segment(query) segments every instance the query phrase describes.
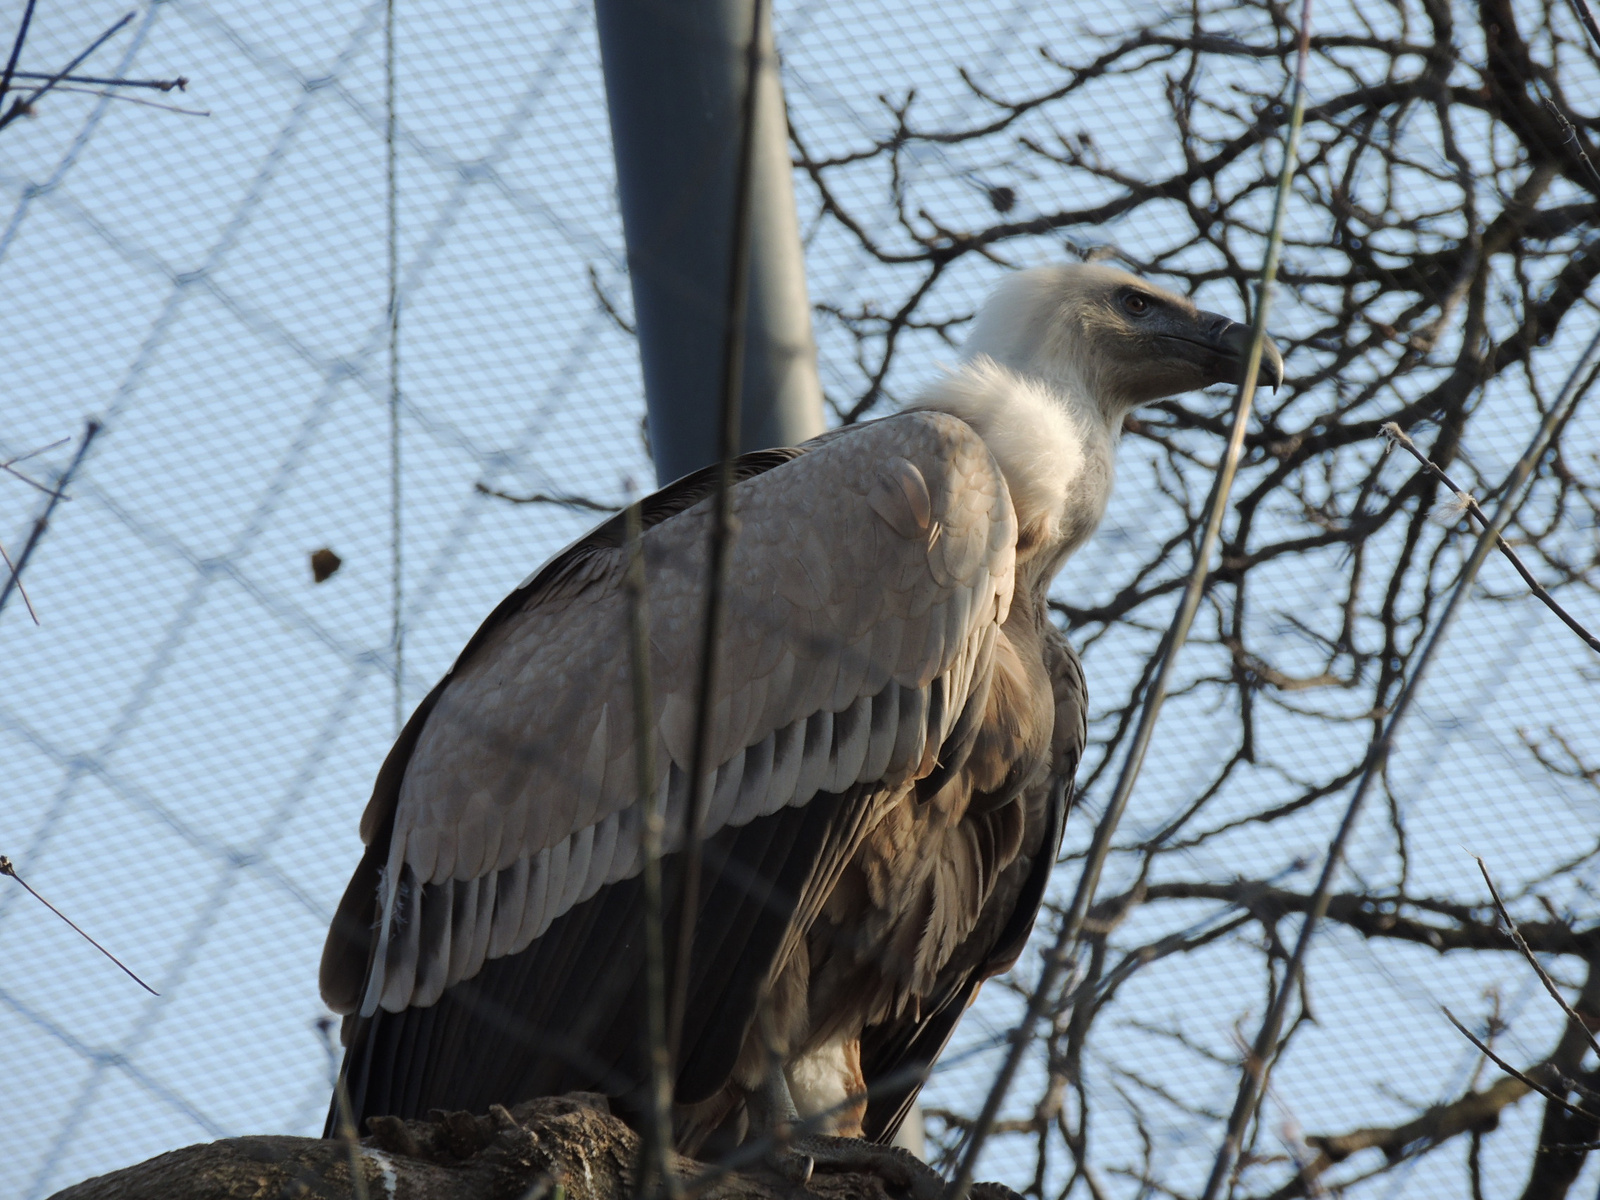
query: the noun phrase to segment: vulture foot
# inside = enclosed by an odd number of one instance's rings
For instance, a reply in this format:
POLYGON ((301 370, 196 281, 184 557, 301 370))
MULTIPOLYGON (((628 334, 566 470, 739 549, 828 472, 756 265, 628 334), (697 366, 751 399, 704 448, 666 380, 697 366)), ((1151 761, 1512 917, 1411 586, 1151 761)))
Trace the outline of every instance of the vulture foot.
MULTIPOLYGON (((805 1127, 796 1109, 783 1071, 773 1070, 760 1088, 745 1097, 751 1132, 766 1130, 777 1145, 765 1155, 766 1165, 781 1177, 801 1186, 809 1182, 815 1172, 873 1175, 882 1180, 890 1194, 910 1200, 943 1200, 946 1190, 945 1180, 932 1168, 904 1148, 879 1144, 858 1138, 830 1136, 812 1133, 794 1137, 794 1129, 805 1127)), ((1006 1200, 997 1196, 977 1200, 1006 1200)))
MULTIPOLYGON (((800 1183, 805 1183, 813 1172, 872 1174, 883 1181, 892 1194, 905 1196, 912 1200, 942 1200, 946 1189, 945 1181, 935 1170, 903 1148, 883 1145, 855 1138, 812 1135, 798 1139, 777 1156, 787 1164, 778 1167, 780 1173, 800 1183), (790 1173, 807 1165, 803 1179, 790 1173)), ((997 1197, 985 1197, 980 1200, 1001 1200, 997 1197)))
POLYGON ((1006 1185, 996 1182, 973 1183, 968 1192, 969 1200, 1026 1200, 1021 1194, 1006 1185))
POLYGON ((816 1166, 815 1158, 803 1150, 792 1148, 774 1149, 768 1152, 764 1159, 766 1166, 787 1181, 802 1187, 810 1182, 816 1166))

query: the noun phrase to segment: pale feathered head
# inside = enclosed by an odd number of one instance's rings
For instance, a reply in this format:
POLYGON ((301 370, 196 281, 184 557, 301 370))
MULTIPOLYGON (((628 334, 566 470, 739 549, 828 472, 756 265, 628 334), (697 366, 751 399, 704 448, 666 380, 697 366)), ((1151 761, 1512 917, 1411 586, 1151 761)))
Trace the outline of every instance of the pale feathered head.
MULTIPOLYGON (((1243 377, 1251 330, 1219 314, 1199 310, 1188 300, 1126 272, 1100 264, 1071 264, 1020 271, 1008 277, 982 307, 962 352, 965 359, 987 356, 1013 372, 1053 382, 1100 403, 1109 419, 1148 401, 1220 383, 1237 383, 1243 377)), ((1282 358, 1269 339, 1264 346, 1258 379, 1276 388, 1282 380, 1282 358)))

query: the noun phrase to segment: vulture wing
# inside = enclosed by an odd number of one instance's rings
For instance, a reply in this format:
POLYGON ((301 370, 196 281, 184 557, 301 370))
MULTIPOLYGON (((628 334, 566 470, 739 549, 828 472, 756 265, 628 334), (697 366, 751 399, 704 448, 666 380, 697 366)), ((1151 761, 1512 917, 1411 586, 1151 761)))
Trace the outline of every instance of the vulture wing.
POLYGON ((960 952, 941 972, 936 992, 920 1009, 862 1031, 861 1068, 870 1098, 862 1125, 867 1139, 890 1142, 908 1113, 930 1071, 984 981, 1011 968, 1020 956, 1031 931, 1060 848, 1067 813, 1073 801, 1074 777, 1087 740, 1087 690, 1081 663, 1064 636, 1046 622, 1043 649, 1056 703, 1049 776, 1021 798, 1028 812, 1025 828, 1038 831, 1037 840, 1024 845, 1016 860, 999 877, 974 930, 960 952))
MULTIPOLYGON (((553 560, 500 605, 412 718, 381 771, 361 829, 369 848, 341 904, 323 956, 323 996, 347 1017, 347 1077, 356 1117, 468 1108, 581 1088, 623 1095, 643 1081, 641 844, 620 522, 613 520, 553 560)), ((710 738, 705 867, 680 1049, 677 1100, 693 1104, 726 1083, 768 980, 885 803, 931 770, 982 680, 1012 597, 1016 522, 1004 481, 986 446, 967 424, 942 413, 912 413, 824 436, 801 451, 766 452, 741 459, 710 738)), ((644 545, 649 594, 658 796, 666 803, 668 889, 683 847, 710 512, 710 473, 680 481, 646 502, 644 545)))

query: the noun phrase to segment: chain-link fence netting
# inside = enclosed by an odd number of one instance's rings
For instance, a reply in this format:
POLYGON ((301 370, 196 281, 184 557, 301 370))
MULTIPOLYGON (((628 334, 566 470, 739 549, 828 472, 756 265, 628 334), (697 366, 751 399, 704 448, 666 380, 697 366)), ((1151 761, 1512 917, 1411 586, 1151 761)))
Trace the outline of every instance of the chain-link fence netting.
MULTIPOLYGON (((395 6, 400 472, 392 474, 383 2, 276 5, 167 0, 145 6, 88 64, 107 75, 190 79, 186 93, 61 91, 0 132, 0 364, 0 540, 21 547, 91 416, 103 424, 31 562, 0 624, 0 846, 27 880, 161 993, 150 997, 15 886, 0 887, 0 1040, 5 1070, 5 1196, 30 1197, 194 1141, 242 1133, 320 1133, 331 1079, 315 967, 330 915, 359 854, 357 820, 396 728, 501 596, 596 519, 580 502, 515 504, 493 492, 613 505, 651 474, 593 12, 588 2, 395 6), (338 567, 318 583, 310 556, 326 548, 338 567)), ((1415 411, 1417 440, 1450 448, 1458 480, 1483 493, 1506 474, 1594 331, 1595 194, 1549 145, 1528 152, 1505 132, 1477 9, 1461 8, 1458 62, 1429 49, 1447 5, 1320 9, 1304 182, 1296 191, 1274 329, 1293 339, 1288 393, 1264 426, 1301 441, 1252 443, 1232 521, 1254 520, 1209 599, 1099 894, 1092 1038, 1083 1000, 1029 1057, 979 1174, 1054 1194, 1195 1194, 1210 1164, 1239 1072, 1368 738, 1469 545, 1457 512, 1430 519, 1410 462, 1385 454, 1373 414, 1415 411), (1398 291, 1341 292, 1359 221, 1398 291), (1497 348, 1456 404, 1431 405, 1475 339, 1497 348), (1442 73, 1414 103, 1377 93, 1434 66, 1442 73), (1307 444, 1369 417, 1375 428, 1317 458, 1307 444), (1381 165, 1356 167, 1350 140, 1388 147, 1381 165), (1527 209, 1550 226, 1494 242, 1527 209)), ((831 422, 893 411, 956 356, 969 312, 1005 270, 1105 249, 1239 317, 1272 197, 1249 181, 1277 170, 1290 39, 1275 8, 973 0, 937 5, 793 2, 776 9, 819 351, 831 422), (1210 241, 1187 241, 1206 207, 1232 222, 1210 241), (1229 150, 1231 104, 1258 126, 1229 150), (1184 151, 1202 126, 1226 164, 1184 151)), ((1483 854, 1559 983, 1593 998, 1600 803, 1594 657, 1491 559, 1359 828, 1308 973, 1304 1023, 1272 1079, 1244 1190, 1263 1195, 1322 1152, 1367 1195, 1518 1195, 1535 1166, 1545 1101, 1520 1094, 1466 1126, 1328 1147, 1312 1136, 1393 1130, 1500 1078, 1441 1015, 1445 1005, 1522 1067, 1556 1055, 1565 1020, 1494 926, 1473 854, 1483 854)), ((1052 593, 1088 671, 1094 722, 1054 896, 1070 896, 1147 661, 1170 614, 1219 442, 1220 392, 1130 423, 1111 512, 1052 593)), ((1594 479, 1600 419, 1581 406, 1513 538, 1577 617, 1596 627, 1594 479)), ((999 981, 968 1014, 924 1094, 935 1151, 977 1110, 1021 1001, 999 981)), ((1514 11, 1539 68, 1526 96, 1591 108, 1600 78, 1568 11, 1528 2, 1514 11)), ((72 59, 121 9, 40 3, 22 65, 44 71, 72 59)), ((1600 1175, 1577 1151, 1584 1195, 1600 1175)))

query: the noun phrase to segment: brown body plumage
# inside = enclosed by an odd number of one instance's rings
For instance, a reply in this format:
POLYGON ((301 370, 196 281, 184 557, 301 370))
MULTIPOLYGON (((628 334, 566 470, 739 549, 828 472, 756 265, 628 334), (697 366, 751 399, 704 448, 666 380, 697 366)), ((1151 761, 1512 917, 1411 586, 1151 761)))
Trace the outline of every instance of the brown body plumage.
MULTIPOLYGON (((1118 271, 1082 266, 1015 276, 979 318, 964 367, 928 390, 916 410, 740 460, 711 740, 703 890, 697 920, 675 1084, 681 1146, 741 1125, 742 1110, 769 1122, 774 1087, 807 1114, 832 1110, 834 1132, 888 1137, 977 987, 1020 954, 1053 863, 1084 737, 1084 686, 1076 658, 1048 618, 1044 592, 1067 555, 1088 537, 1105 509, 1121 416, 1137 402, 1238 375, 1242 330, 1118 271)), ((582 1088, 634 1099, 644 1079, 640 849, 620 520, 612 520, 556 558, 502 603, 412 718, 381 773, 361 829, 369 848, 336 917, 322 965, 324 997, 348 1018, 346 1075, 357 1115, 418 1115, 582 1088)), ((681 864, 712 476, 702 472, 651 496, 644 508, 659 792, 666 802, 668 896, 681 864)))

